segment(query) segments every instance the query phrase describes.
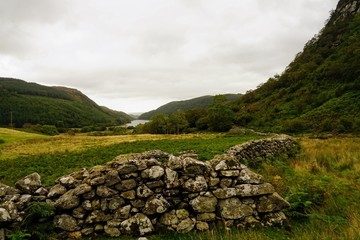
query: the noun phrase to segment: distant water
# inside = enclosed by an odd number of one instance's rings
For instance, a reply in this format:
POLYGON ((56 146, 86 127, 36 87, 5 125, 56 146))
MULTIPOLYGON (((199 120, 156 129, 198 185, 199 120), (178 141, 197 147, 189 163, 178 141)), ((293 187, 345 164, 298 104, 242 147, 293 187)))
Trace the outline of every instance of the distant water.
POLYGON ((144 124, 150 121, 148 120, 132 120, 134 121, 130 121, 132 122, 125 125, 128 127, 135 127, 140 124, 144 124))

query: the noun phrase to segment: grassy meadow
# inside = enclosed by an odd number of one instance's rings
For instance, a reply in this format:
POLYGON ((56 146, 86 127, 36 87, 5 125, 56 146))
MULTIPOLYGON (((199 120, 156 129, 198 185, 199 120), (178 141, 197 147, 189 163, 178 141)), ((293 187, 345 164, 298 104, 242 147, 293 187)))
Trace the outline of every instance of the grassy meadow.
MULTIPOLYGON (((204 233, 194 232, 186 234, 162 234, 150 236, 149 240, 177 239, 181 240, 210 239, 214 240, 253 239, 360 239, 360 138, 352 137, 321 139, 314 139, 300 136, 298 140, 302 147, 296 157, 287 160, 281 159, 264 160, 258 169, 252 169, 263 175, 267 181, 273 184, 279 193, 291 203, 291 207, 286 213, 289 219, 288 226, 283 228, 239 229, 226 230, 222 228, 216 228, 204 233)), ((25 133, 18 133, 12 137, 8 136, 0 128, 0 139, 6 139, 5 144, 1 145, 0 168, 0 181, 9 185, 13 185, 15 181, 24 176, 35 171, 39 172, 45 185, 52 185, 54 180, 58 177, 84 167, 89 168, 109 161, 119 154, 135 153, 149 150, 158 149, 175 154, 182 151, 189 150, 197 151, 201 160, 211 159, 215 154, 220 154, 231 146, 260 137, 255 135, 215 134, 165 135, 129 135, 125 136, 93 137, 84 135, 47 137, 35 134, 33 138, 25 133)), ((126 236, 117 239, 125 240, 135 238, 126 236)))
POLYGON ((195 150, 198 154, 201 160, 210 160, 214 155, 222 153, 233 145, 239 144, 250 140, 263 138, 253 134, 242 135, 210 134, 163 135, 152 135, 148 134, 140 135, 107 136, 89 136, 82 134, 73 136, 65 135, 49 137, 29 139, 25 141, 14 141, 6 144, 2 147, 0 159, 1 166, 0 171, 0 181, 11 186, 19 179, 35 171, 39 173, 42 177, 42 182, 46 185, 52 185, 57 178, 64 175, 83 168, 90 168, 94 166, 106 163, 121 154, 137 153, 157 149, 174 154, 184 151, 195 150))

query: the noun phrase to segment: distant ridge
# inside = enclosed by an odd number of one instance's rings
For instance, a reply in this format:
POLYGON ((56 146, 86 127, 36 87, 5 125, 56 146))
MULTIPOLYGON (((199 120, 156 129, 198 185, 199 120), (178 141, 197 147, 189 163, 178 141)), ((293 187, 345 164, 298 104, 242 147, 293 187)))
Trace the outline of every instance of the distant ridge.
MULTIPOLYGON (((186 111, 186 110, 195 109, 205 108, 210 105, 213 101, 214 96, 206 95, 207 96, 203 96, 186 100, 178 101, 174 101, 161 106, 155 110, 154 110, 141 114, 138 119, 142 119, 147 120, 151 118, 153 116, 160 113, 169 114, 171 114, 179 110, 186 111)), ((228 101, 233 101, 238 99, 243 95, 241 94, 224 94, 228 101)))
POLYGON ((12 114, 13 124, 17 127, 22 127, 25 123, 36 124, 43 124, 54 125, 58 127, 80 127, 92 125, 112 125, 126 123, 134 119, 125 113, 112 110, 98 105, 92 100, 78 90, 60 86, 51 87, 29 82, 23 80, 11 78, 4 78, 0 77, 0 124, 6 126, 10 124, 12 114))

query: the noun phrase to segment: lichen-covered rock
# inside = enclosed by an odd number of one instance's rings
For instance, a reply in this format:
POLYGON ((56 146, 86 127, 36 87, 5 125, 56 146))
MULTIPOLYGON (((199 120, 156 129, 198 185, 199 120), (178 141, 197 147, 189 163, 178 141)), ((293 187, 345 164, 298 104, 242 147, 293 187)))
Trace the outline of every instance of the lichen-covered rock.
POLYGON ((290 206, 290 204, 285 200, 277 193, 276 192, 271 195, 267 196, 263 196, 259 198, 259 201, 257 205, 257 211, 261 213, 268 212, 275 212, 283 210, 281 209, 289 208, 290 206))
POLYGON ((154 194, 153 191, 144 184, 140 186, 139 186, 136 191, 137 196, 140 198, 146 198, 154 194))
POLYGON ((104 198, 110 197, 117 194, 118 192, 115 190, 107 187, 103 185, 101 185, 97 187, 96 194, 100 197, 106 197, 104 198))
POLYGON ((63 210, 70 209, 74 208, 80 205, 80 201, 79 197, 74 194, 74 190, 73 189, 68 191, 57 200, 56 201, 54 205, 56 208, 65 209, 63 210))
POLYGON ((213 212, 216 210, 217 202, 218 202, 216 197, 212 194, 209 192, 208 192, 203 196, 199 196, 195 198, 190 201, 190 205, 191 205, 195 212, 202 213, 204 213, 209 212, 207 213, 213 212))
POLYGON ((34 193, 34 195, 41 196, 47 196, 48 192, 48 190, 46 188, 42 187, 38 188, 34 193))
POLYGON ((161 217, 159 221, 161 225, 162 224, 168 226, 172 226, 173 228, 177 228, 176 227, 180 221, 176 214, 176 212, 177 211, 173 210, 172 211, 164 213, 161 217))
POLYGON ((121 233, 119 229, 115 227, 111 227, 107 225, 105 225, 104 228, 104 232, 111 237, 118 237, 122 234, 121 233))
POLYGON ((216 218, 216 214, 211 212, 212 213, 201 213, 197 215, 196 220, 199 221, 210 222, 215 220, 216 218))
POLYGON ((129 218, 130 213, 131 209, 131 205, 127 205, 125 206, 124 206, 115 210, 114 214, 114 218, 117 219, 125 219, 129 218))
POLYGON ((89 183, 91 186, 95 186, 100 185, 105 183, 106 181, 105 177, 101 176, 97 177, 96 177, 90 180, 89 183))
POLYGON ((187 218, 181 221, 180 222, 177 226, 176 231, 180 233, 185 233, 189 232, 194 229, 196 221, 190 218, 187 218))
POLYGON ((164 186, 164 182, 161 180, 156 180, 154 181, 144 183, 151 189, 158 188, 159 188, 163 186, 164 186))
POLYGON ((165 171, 165 180, 166 188, 168 188, 169 189, 178 187, 180 184, 180 182, 178 176, 179 176, 177 172, 169 168, 166 168, 165 171))
POLYGON ((131 190, 136 188, 137 184, 136 180, 134 179, 125 179, 127 180, 123 180, 119 183, 115 185, 115 188, 120 191, 126 191, 131 190))
POLYGON ((112 216, 107 214, 100 210, 94 210, 94 211, 90 213, 88 217, 86 218, 85 223, 91 224, 94 223, 98 223, 105 222, 111 219, 112 217, 112 216))
POLYGON ((242 169, 238 178, 239 181, 243 183, 255 184, 259 184, 263 183, 263 177, 260 175, 255 173, 249 169, 247 168, 243 168, 245 169, 242 169))
POLYGON ((0 183, 0 197, 6 196, 7 195, 11 195, 18 194, 21 192, 18 189, 8 186, 4 184, 0 183))
POLYGON ((208 186, 205 178, 203 177, 205 176, 199 175, 201 176, 197 176, 195 179, 191 178, 184 183, 183 186, 184 189, 190 192, 199 192, 206 191, 208 186))
POLYGON ((73 208, 72 215, 73 217, 79 219, 83 219, 85 217, 86 211, 83 207, 79 206, 81 207, 78 207, 74 209, 73 208))
POLYGON ((76 219, 69 215, 65 214, 61 214, 54 217, 54 226, 56 227, 70 232, 79 230, 80 228, 77 223, 76 219))
POLYGON ((106 174, 105 176, 106 186, 112 186, 120 182, 121 180, 119 176, 119 175, 118 171, 114 170, 109 170, 106 174))
POLYGON ((214 169, 216 171, 235 170, 240 170, 245 166, 241 164, 235 156, 230 154, 223 154, 225 155, 220 155, 209 161, 209 162, 214 169))
POLYGON ((210 167, 205 163, 195 159, 189 157, 185 157, 187 158, 182 159, 182 163, 184 172, 186 174, 203 175, 207 172, 209 171, 210 167))
POLYGON ((76 181, 77 180, 73 177, 69 175, 61 177, 56 181, 59 183, 64 186, 68 188, 73 187, 76 181))
POLYGON ((264 215, 263 220, 265 223, 265 225, 270 226, 279 225, 283 225, 286 220, 286 217, 284 213, 282 212, 276 212, 274 213, 269 213, 264 215))
POLYGON ((235 188, 219 188, 211 192, 219 199, 224 199, 234 197, 239 195, 240 190, 239 190, 235 188))
POLYGON ((196 229, 200 231, 205 231, 209 230, 209 224, 206 222, 197 222, 196 225, 196 229))
POLYGON ((233 184, 233 180, 230 178, 223 178, 221 179, 219 184, 220 188, 228 188, 233 184))
POLYGON ((244 184, 238 185, 235 187, 237 192, 239 196, 243 197, 256 196, 270 194, 274 193, 275 191, 274 187, 269 183, 265 183, 263 184, 256 185, 248 184, 244 184))
POLYGON ((162 196, 162 195, 158 194, 150 197, 146 202, 143 212, 144 213, 148 215, 152 215, 158 213, 164 213, 170 206, 169 202, 162 196))
POLYGON ((241 219, 247 216, 248 216, 252 215, 253 211, 253 209, 247 205, 240 203, 242 202, 238 199, 240 198, 233 197, 235 198, 231 198, 219 201, 219 212, 221 216, 222 217, 226 219, 241 219))
POLYGON ((7 222, 12 220, 12 219, 8 211, 6 211, 8 210, 4 208, 0 208, 0 222, 7 222))
POLYGON ((148 234, 154 231, 154 228, 152 223, 150 219, 145 215, 141 213, 137 213, 137 214, 122 222, 121 225, 122 229, 128 234, 134 235, 138 235, 142 236, 146 234, 148 234))
POLYGON ((238 170, 224 170, 220 171, 220 176, 225 177, 238 177, 240 175, 240 171, 238 170))
POLYGON ((119 174, 122 175, 124 175, 136 172, 138 170, 136 166, 135 165, 127 164, 126 165, 122 165, 117 168, 119 169, 117 169, 119 174))
POLYGON ((79 185, 73 190, 73 194, 77 196, 78 196, 91 191, 92 189, 93 188, 89 185, 85 183, 79 185))
POLYGON ((41 187, 41 178, 39 174, 35 172, 23 178, 15 183, 16 188, 18 188, 21 192, 29 194, 33 194, 37 189, 41 187))
POLYGON ((149 178, 152 179, 158 179, 163 176, 165 172, 163 168, 159 166, 153 166, 148 169, 143 170, 141 173, 141 177, 145 179, 149 178))

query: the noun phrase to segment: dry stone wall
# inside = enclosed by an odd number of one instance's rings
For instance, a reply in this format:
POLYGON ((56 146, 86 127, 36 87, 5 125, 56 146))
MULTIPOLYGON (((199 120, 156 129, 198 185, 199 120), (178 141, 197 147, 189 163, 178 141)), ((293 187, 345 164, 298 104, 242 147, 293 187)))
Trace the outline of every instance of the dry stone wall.
POLYGON ((244 159, 248 162, 255 158, 264 157, 268 158, 278 154, 290 151, 297 145, 295 141, 288 137, 276 137, 276 138, 254 141, 233 147, 224 154, 218 156, 207 162, 203 162, 196 159, 196 154, 192 153, 175 156, 157 150, 138 154, 119 156, 106 165, 95 167, 90 170, 84 169, 59 178, 54 186, 47 188, 42 186, 39 174, 34 173, 18 181, 15 188, 0 184, 0 229, 23 220, 24 210, 29 203, 35 201, 44 201, 56 207, 56 215, 52 218, 56 228, 72 236, 90 236, 96 234, 105 234, 115 237, 125 234, 129 234, 141 236, 165 229, 182 233, 194 230, 204 231, 210 229, 211 223, 221 223, 228 227, 235 225, 239 227, 256 226, 270 226, 276 224, 282 225, 286 218, 282 210, 290 205, 281 197, 270 183, 265 183, 263 177, 252 171, 243 164, 244 159))

